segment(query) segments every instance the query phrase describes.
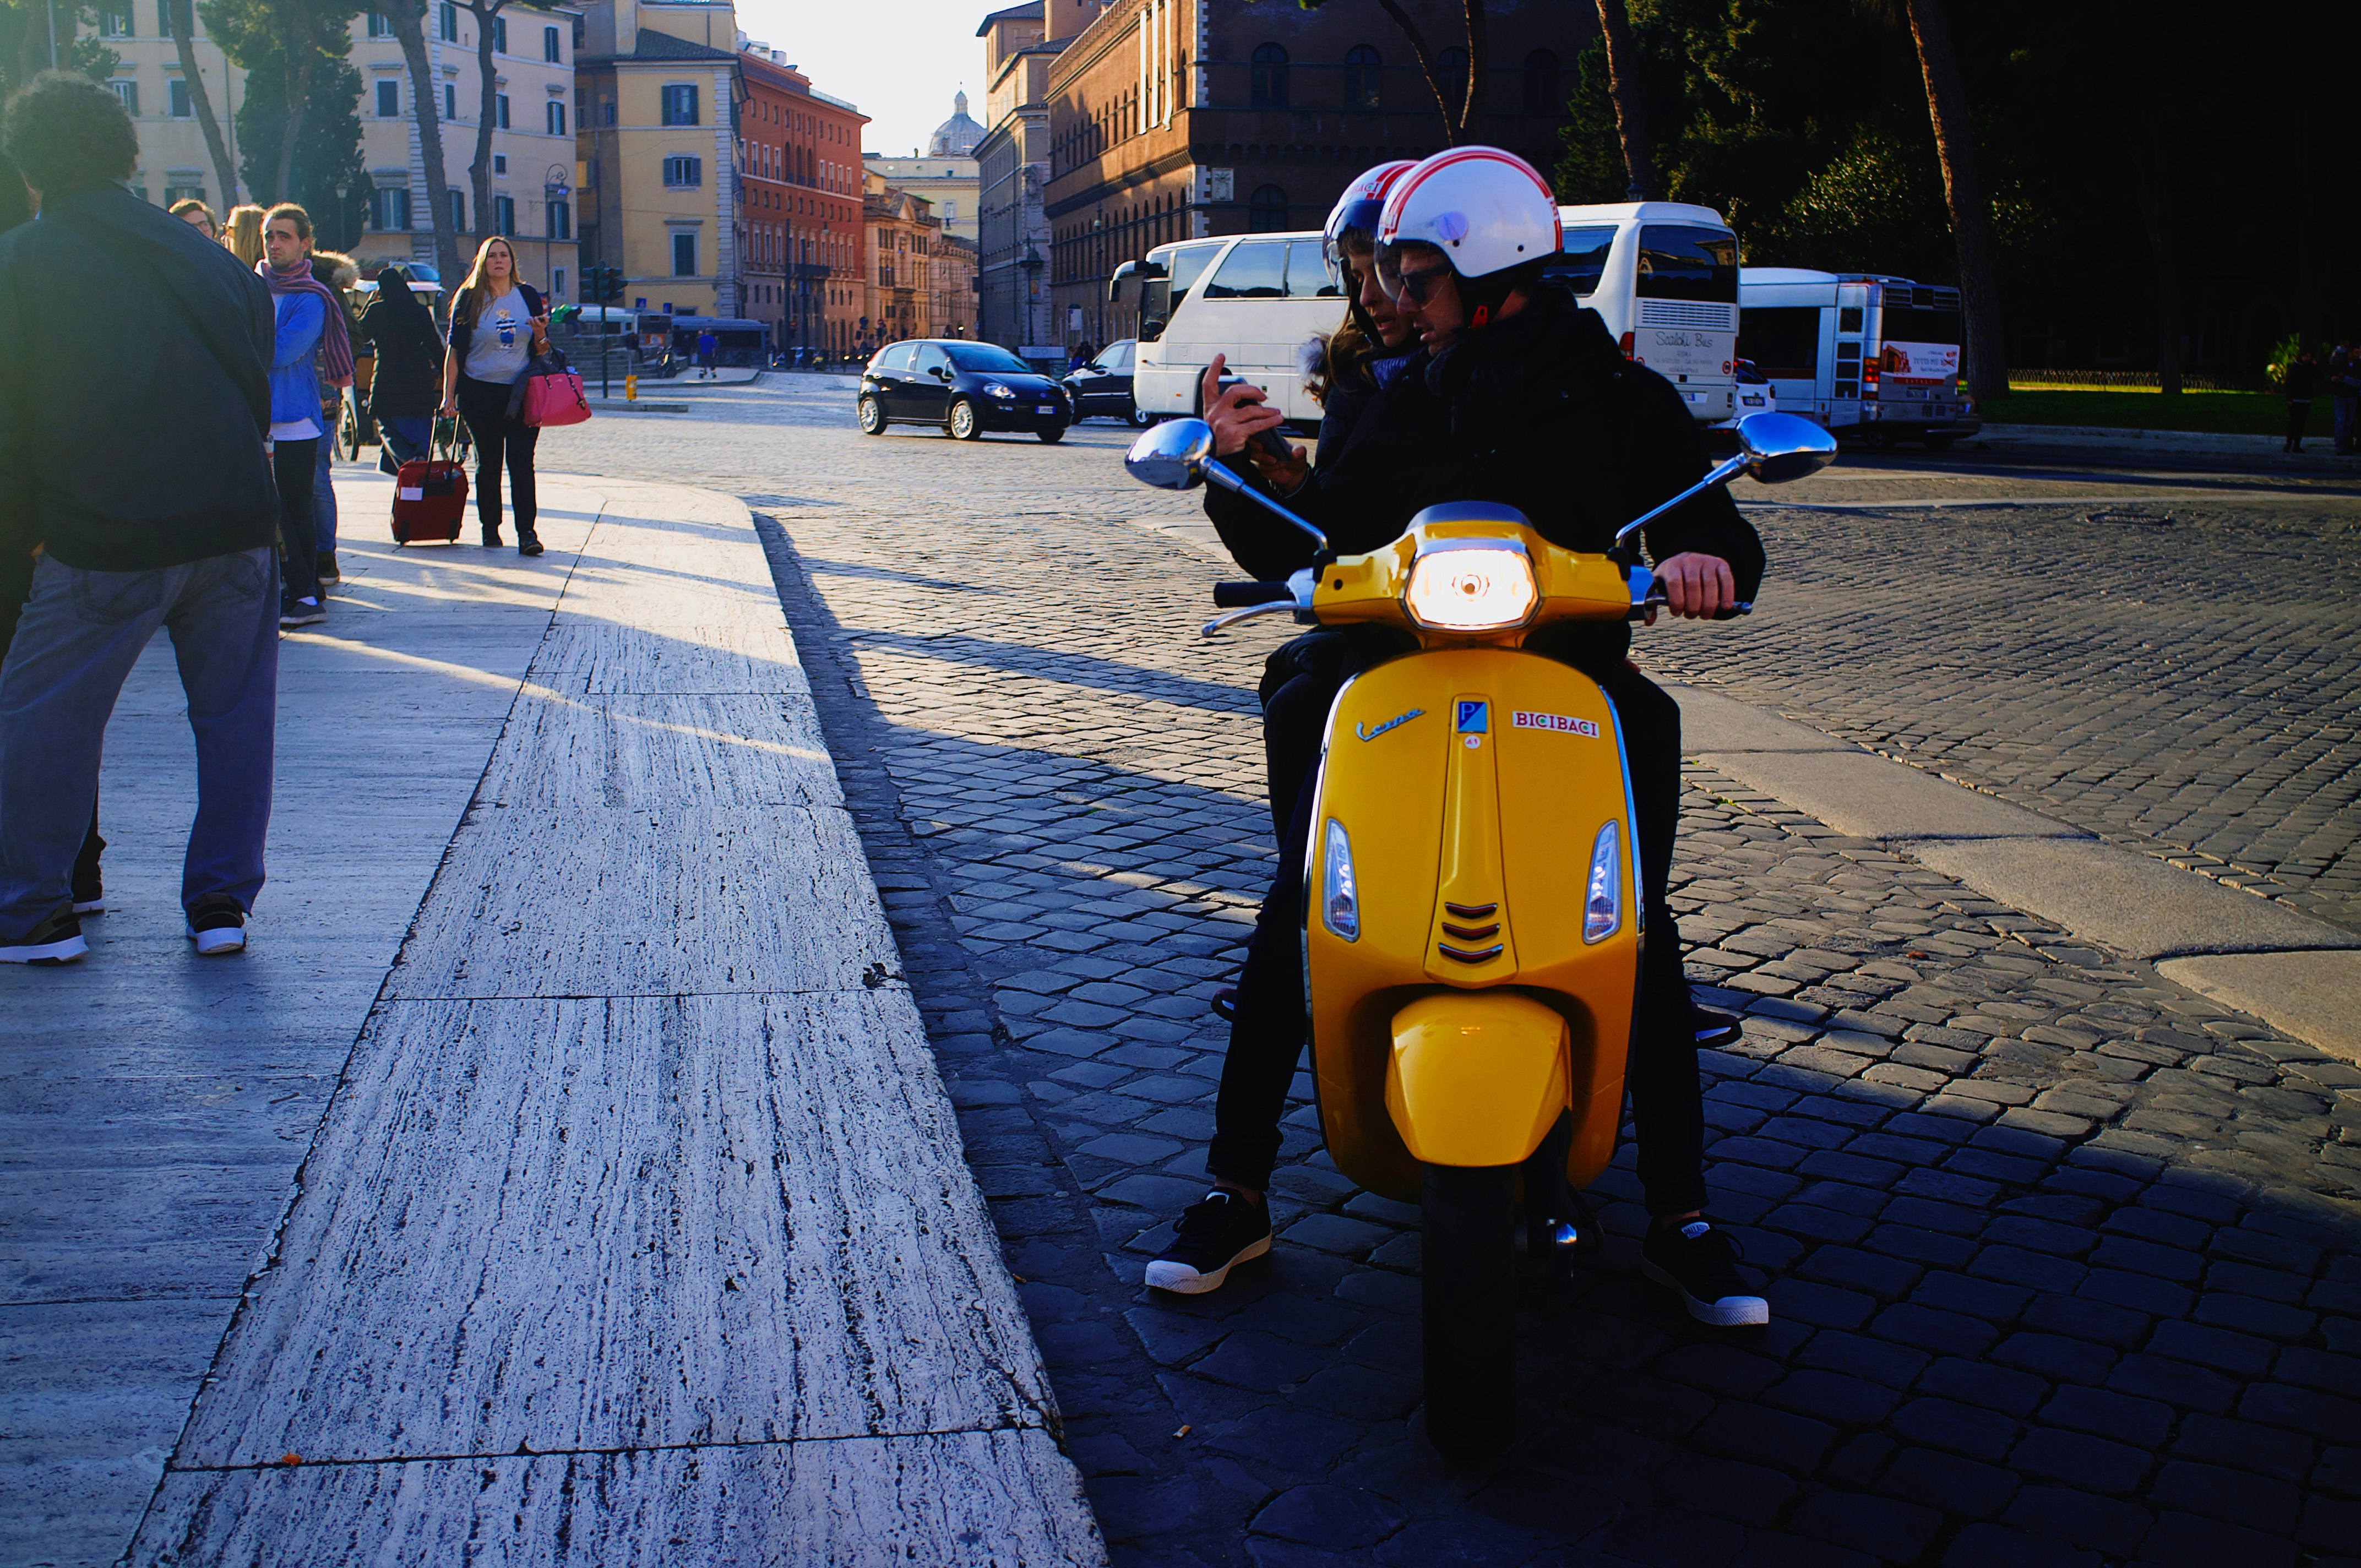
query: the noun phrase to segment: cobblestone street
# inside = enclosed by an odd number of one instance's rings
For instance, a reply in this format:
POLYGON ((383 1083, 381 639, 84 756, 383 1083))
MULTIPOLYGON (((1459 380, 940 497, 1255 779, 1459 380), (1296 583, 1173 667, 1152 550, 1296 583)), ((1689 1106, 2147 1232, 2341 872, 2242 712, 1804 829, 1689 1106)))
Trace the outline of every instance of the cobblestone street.
MULTIPOLYGON (((1744 1043, 1707 1056, 1712 1204, 1770 1286, 1768 1330, 1705 1331, 1635 1269, 1641 1212, 1627 1149, 1596 1191, 1609 1245, 1521 1312, 1521 1430, 1509 1457, 1484 1472, 1446 1472, 1419 1430, 1416 1211, 1356 1190, 1323 1156, 1302 1074, 1273 1196, 1275 1253, 1211 1299, 1151 1298, 1138 1280, 1180 1207, 1199 1193, 1224 1033, 1205 1001, 1229 976, 1273 861, 1253 679, 1283 630, 1264 621, 1212 642, 1196 636, 1223 564, 1153 526, 1197 509, 1124 478, 1119 426, 1084 425, 1059 446, 854 433, 848 381, 792 378, 698 399, 699 417, 619 416, 550 435, 543 466, 712 485, 753 506, 851 808, 1107 1540, 1123 1563, 2361 1564, 2361 1070, 1714 773, 1693 768, 1675 890, 1702 997, 1748 1014, 1744 1043)), ((1782 497, 1832 510, 1758 509, 1773 570, 1752 622, 1641 634, 1642 661, 2359 929, 2356 502, 2263 482, 1982 467, 1966 459, 1840 467, 1782 497)))

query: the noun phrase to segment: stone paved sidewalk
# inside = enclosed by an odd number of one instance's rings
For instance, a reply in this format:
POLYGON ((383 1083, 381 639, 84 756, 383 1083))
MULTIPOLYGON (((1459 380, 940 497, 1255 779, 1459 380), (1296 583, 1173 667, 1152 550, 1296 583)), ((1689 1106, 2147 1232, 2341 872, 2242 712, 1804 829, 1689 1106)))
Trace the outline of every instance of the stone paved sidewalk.
POLYGON ((1611 1243, 1563 1289, 1534 1294, 1520 1323, 1524 1408, 1516 1451, 1483 1473, 1443 1471, 1418 1431, 1415 1214, 1352 1188, 1322 1156, 1301 1077, 1274 1200, 1276 1255, 1209 1301, 1150 1297, 1137 1282, 1172 1213, 1198 1191, 1223 1036, 1202 1003, 1227 973, 1271 862, 1251 679, 1276 631, 1205 644, 1193 637, 1215 564, 1095 517, 963 515, 957 533, 891 514, 849 488, 773 505, 763 526, 848 795, 1028 1308, 1115 1560, 1135 1563, 2330 1563, 2361 1535, 2361 1073, 1722 778, 1694 773, 1679 889, 1696 976, 1750 1014, 1744 1046, 1708 1056, 1714 1201, 1769 1281, 1776 1321, 1764 1332, 1704 1332, 1635 1273, 1636 1192, 1624 1163, 1599 1184, 1611 1243))

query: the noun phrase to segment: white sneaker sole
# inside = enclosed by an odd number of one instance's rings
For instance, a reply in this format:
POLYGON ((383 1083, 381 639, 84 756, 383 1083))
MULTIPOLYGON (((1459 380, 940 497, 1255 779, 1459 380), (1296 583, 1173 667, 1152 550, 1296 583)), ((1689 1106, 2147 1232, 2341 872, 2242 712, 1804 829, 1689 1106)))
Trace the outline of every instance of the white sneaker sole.
POLYGON ((27 964, 60 964, 77 961, 86 955, 88 948, 86 939, 79 934, 47 943, 20 945, 0 948, 0 962, 27 964))
POLYGON ((186 934, 201 956, 215 956, 242 951, 247 945, 247 936, 242 927, 221 927, 199 931, 192 927, 186 928, 186 934))
POLYGON ((1147 1266, 1145 1282, 1150 1288, 1182 1294, 1210 1293, 1221 1288, 1231 1269, 1240 1264, 1266 1255, 1270 1251, 1271 1238, 1267 1234, 1246 1246, 1221 1267, 1209 1273, 1201 1273, 1184 1264, 1160 1259, 1153 1261, 1147 1266))
POLYGON ((1708 1303, 1693 1297, 1673 1274, 1643 1257, 1641 1266, 1644 1277, 1678 1293, 1692 1319, 1714 1327, 1762 1326, 1771 1320, 1766 1299, 1752 1296, 1731 1296, 1708 1303))

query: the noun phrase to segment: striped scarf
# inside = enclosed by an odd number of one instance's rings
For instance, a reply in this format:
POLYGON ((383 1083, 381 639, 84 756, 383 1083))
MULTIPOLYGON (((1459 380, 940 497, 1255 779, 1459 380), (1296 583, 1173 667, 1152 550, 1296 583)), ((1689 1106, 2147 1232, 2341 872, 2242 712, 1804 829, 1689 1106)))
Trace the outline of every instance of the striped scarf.
POLYGON ((275 297, 310 293, 318 294, 326 310, 319 348, 319 363, 326 384, 337 389, 352 386, 355 378, 355 368, 344 304, 338 295, 314 279, 308 258, 291 269, 276 269, 265 259, 255 268, 275 297))

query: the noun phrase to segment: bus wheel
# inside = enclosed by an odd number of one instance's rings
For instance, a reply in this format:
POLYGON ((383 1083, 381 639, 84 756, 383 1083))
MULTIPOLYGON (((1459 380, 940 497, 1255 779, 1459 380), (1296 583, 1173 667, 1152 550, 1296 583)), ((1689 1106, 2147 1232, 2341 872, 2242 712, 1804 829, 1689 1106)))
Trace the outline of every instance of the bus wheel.
POLYGON ((1145 429, 1156 422, 1156 416, 1148 411, 1139 406, 1135 401, 1129 416, 1129 422, 1135 428, 1145 429))

